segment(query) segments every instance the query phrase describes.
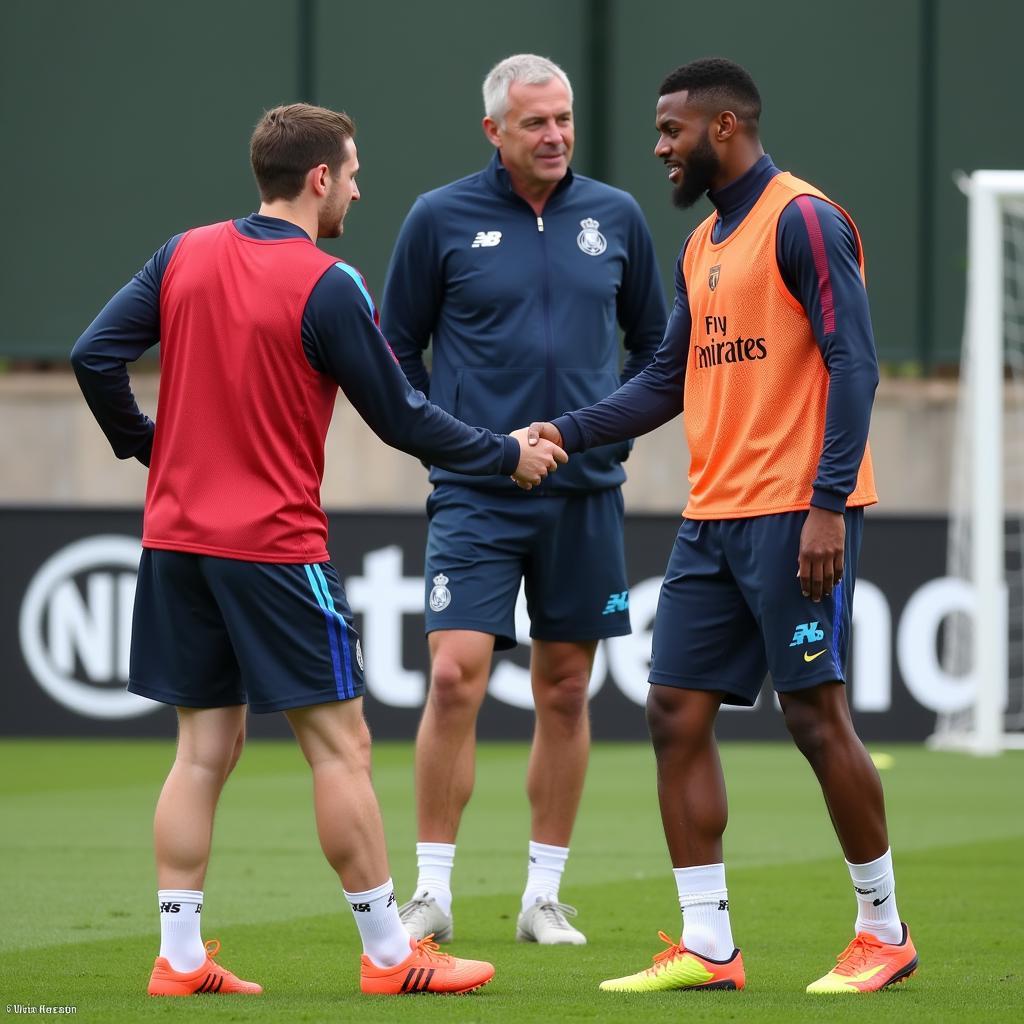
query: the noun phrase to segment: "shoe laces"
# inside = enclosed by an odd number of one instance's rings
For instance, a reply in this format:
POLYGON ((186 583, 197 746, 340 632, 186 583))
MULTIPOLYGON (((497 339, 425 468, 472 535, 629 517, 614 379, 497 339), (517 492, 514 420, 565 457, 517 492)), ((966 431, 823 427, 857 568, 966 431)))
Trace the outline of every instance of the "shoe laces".
POLYGON ((213 958, 219 953, 221 946, 219 939, 210 939, 203 944, 209 958, 213 958))
POLYGON ((673 959, 686 952, 685 948, 662 931, 658 931, 659 938, 666 944, 666 948, 655 954, 652 959, 653 963, 652 967, 647 969, 647 973, 656 974, 662 970, 673 959))
POLYGON ((855 975, 865 969, 881 950, 883 944, 873 937, 864 933, 858 933, 854 938, 837 958, 837 965, 833 973, 845 976, 855 975))
POLYGON ((568 929, 572 927, 566 919, 568 916, 574 917, 578 916, 578 910, 570 905, 554 901, 547 901, 538 904, 538 911, 543 914, 552 925, 559 928, 568 929))
POLYGON ((438 944, 433 941, 433 932, 421 939, 416 941, 416 952, 431 962, 437 963, 443 966, 447 966, 451 964, 453 958, 448 954, 441 952, 438 944))

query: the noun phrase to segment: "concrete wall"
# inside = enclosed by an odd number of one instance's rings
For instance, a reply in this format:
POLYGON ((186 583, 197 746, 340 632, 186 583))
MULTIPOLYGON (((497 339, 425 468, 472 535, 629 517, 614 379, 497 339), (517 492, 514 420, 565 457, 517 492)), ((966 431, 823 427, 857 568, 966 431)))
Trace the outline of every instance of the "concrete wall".
MULTIPOLYGON (((134 461, 118 463, 86 407, 71 374, 0 374, 0 504, 140 505, 144 498, 146 470, 134 461)), ((909 514, 946 512, 953 440, 956 384, 945 381, 882 381, 876 401, 871 438, 879 491, 886 512, 909 514)), ((328 441, 323 501, 326 508, 421 508, 429 490, 425 471, 415 459, 381 445, 340 395, 328 441)), ((635 511, 680 511, 685 502, 687 455, 680 418, 639 441, 627 465, 629 477, 625 492, 628 509, 635 511)), ((156 407, 158 375, 138 372, 133 381, 142 407, 151 413, 156 407)))

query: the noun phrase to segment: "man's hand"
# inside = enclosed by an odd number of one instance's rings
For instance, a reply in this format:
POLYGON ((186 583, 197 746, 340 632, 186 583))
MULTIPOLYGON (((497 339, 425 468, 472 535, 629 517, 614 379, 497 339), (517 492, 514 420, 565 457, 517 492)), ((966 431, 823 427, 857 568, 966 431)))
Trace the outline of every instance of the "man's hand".
POLYGON ((542 439, 548 440, 561 447, 563 443, 562 436, 556 427, 550 422, 538 421, 534 421, 528 429, 528 443, 532 446, 537 444, 542 439))
POLYGON ((528 490, 540 483, 550 472, 554 472, 559 464, 568 463, 568 456, 559 445, 538 435, 534 440, 528 440, 530 427, 513 431, 510 436, 514 437, 520 445, 520 459, 512 478, 521 489, 528 490))
POLYGON ((830 596, 835 585, 840 582, 844 569, 845 521, 843 514, 811 506, 801 532, 798 573, 802 594, 815 602, 830 596))

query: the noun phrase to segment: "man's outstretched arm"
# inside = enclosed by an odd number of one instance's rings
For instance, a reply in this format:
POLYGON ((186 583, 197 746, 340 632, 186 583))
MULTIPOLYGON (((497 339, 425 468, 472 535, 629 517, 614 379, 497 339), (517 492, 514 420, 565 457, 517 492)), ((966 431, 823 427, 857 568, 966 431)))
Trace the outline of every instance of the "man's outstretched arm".
POLYGON ((652 361, 645 369, 603 400, 588 407, 560 416, 545 426, 533 424, 534 435, 552 440, 570 454, 593 447, 622 441, 648 433, 672 419, 682 411, 684 382, 690 342, 691 319, 687 295, 679 261, 677 260, 675 281, 676 295, 663 340, 652 361))
POLYGON ((549 444, 540 449, 526 444, 526 428, 513 435, 500 435, 483 428, 467 425, 436 406, 410 385, 376 323, 371 299, 347 271, 331 267, 312 292, 303 321, 303 342, 314 368, 334 378, 361 417, 385 443, 443 468, 475 475, 504 474, 529 489, 568 458, 559 447, 549 444))

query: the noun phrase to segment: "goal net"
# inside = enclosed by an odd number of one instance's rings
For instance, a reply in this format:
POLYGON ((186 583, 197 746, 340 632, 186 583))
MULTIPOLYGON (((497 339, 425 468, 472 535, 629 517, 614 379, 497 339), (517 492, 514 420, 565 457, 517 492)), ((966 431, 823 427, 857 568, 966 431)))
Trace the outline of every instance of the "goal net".
POLYGON ((967 297, 952 478, 947 574, 965 581, 965 611, 947 620, 942 643, 943 668, 963 683, 949 709, 939 713, 931 746, 991 755, 1009 747, 1024 748, 1024 438, 1024 171, 977 171, 965 184, 969 205, 967 297))

